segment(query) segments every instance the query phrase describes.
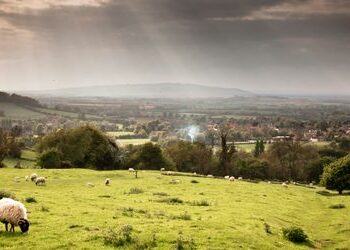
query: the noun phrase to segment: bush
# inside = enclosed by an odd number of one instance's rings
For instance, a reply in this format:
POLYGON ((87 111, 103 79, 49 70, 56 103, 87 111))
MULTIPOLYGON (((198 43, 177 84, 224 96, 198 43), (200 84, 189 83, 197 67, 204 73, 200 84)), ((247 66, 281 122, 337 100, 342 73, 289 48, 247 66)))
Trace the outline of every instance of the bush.
POLYGON ((341 209, 347 207, 343 204, 335 204, 330 206, 329 207, 329 208, 334 209, 341 209))
POLYGON ((29 197, 25 198, 25 201, 28 203, 37 203, 37 199, 36 201, 35 197, 29 197))
POLYGON ((326 188, 330 190, 334 190, 338 191, 339 194, 342 194, 343 190, 347 190, 350 189, 350 155, 348 155, 344 157, 339 159, 325 167, 321 180, 321 184, 325 186, 326 188))
POLYGON ((166 198, 158 200, 156 201, 161 202, 162 202, 170 204, 182 204, 183 202, 184 201, 176 197, 172 198, 166 198))
POLYGON ((143 189, 139 188, 135 187, 137 188, 130 188, 129 192, 126 194, 139 194, 144 192, 143 189))
POLYGON ((308 238, 308 236, 304 233, 303 229, 299 227, 296 227, 292 226, 294 227, 284 228, 282 229, 283 235, 286 239, 292 242, 296 243, 300 243, 307 242, 308 238))
POLYGON ((42 168, 61 168, 62 164, 62 153, 60 153, 56 148, 52 148, 45 151, 39 156, 38 161, 38 165, 42 168))
POLYGON ((202 200, 200 201, 194 201, 189 203, 193 206, 209 206, 210 205, 208 201, 206 200, 202 200))
POLYGON ((196 249, 195 243, 193 239, 186 239, 181 232, 180 232, 177 239, 175 243, 175 249, 178 250, 192 249, 196 249))
POLYGON ((107 230, 103 236, 104 244, 109 245, 111 245, 115 247, 119 247, 124 246, 133 242, 132 234, 133 228, 131 225, 127 224, 121 227, 119 231, 117 231, 117 232, 112 229, 111 228, 107 230))
POLYGON ((196 180, 191 180, 191 184, 192 183, 196 184, 200 182, 196 180))
POLYGON ((15 194, 9 191, 5 190, 0 190, 0 199, 4 198, 8 198, 15 199, 15 194))

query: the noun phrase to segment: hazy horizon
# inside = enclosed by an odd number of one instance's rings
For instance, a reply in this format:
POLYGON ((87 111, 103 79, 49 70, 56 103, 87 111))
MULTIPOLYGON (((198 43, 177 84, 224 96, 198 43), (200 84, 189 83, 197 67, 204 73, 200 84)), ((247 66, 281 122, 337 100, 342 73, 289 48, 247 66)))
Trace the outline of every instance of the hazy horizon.
POLYGON ((288 95, 350 95, 350 25, 350 1, 338 0, 216 0, 181 0, 177 1, 165 0, 67 0, 63 1, 45 0, 28 0, 24 1, 0 0, 0 89, 7 91, 47 90, 88 86, 155 83, 184 83, 229 88, 237 88, 259 94, 288 95))

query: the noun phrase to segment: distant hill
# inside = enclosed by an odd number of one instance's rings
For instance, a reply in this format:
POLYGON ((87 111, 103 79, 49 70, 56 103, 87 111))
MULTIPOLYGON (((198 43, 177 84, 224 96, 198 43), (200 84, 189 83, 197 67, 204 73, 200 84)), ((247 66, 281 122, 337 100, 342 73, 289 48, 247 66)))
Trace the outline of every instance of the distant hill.
POLYGON ((53 90, 30 92, 30 94, 45 94, 59 96, 81 97, 86 96, 124 98, 206 98, 244 96, 252 96, 252 93, 235 88, 225 88, 191 84, 169 83, 159 83, 155 84, 132 84, 116 85, 94 86, 75 88, 69 88, 53 90))
POLYGON ((4 92, 0 92, 0 102, 3 103, 13 103, 15 104, 28 106, 35 107, 41 107, 40 103, 36 100, 30 97, 15 94, 11 94, 4 92))

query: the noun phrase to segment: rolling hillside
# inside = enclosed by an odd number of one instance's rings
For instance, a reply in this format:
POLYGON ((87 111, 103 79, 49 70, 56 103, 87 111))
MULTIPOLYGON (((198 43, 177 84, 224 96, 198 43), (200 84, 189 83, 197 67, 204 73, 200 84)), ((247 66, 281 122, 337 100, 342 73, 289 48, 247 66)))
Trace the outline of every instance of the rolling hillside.
POLYGON ((248 96, 252 96, 253 94, 249 92, 235 88, 228 88, 214 87, 192 84, 170 83, 159 83, 155 84, 131 84, 115 85, 95 86, 75 88, 71 88, 52 90, 29 92, 27 94, 39 95, 42 94, 58 96, 69 96, 73 97, 94 96, 104 97, 125 98, 208 98, 223 97, 248 96))

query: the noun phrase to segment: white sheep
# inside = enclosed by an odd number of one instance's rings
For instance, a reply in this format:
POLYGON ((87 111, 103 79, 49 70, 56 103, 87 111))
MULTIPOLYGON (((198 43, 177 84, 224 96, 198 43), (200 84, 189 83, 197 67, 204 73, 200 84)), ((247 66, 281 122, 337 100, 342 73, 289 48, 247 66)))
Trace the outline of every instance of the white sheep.
POLYGON ((161 168, 160 171, 165 171, 165 168, 161 168))
POLYGON ((231 176, 226 176, 223 178, 228 180, 230 177, 231 176))
POLYGON ((30 175, 30 180, 34 182, 35 182, 35 181, 38 176, 36 173, 34 173, 30 175))
POLYGON ((211 178, 215 177, 213 175, 209 174, 208 173, 207 177, 211 178))
POLYGON ((271 184, 271 181, 266 182, 269 184, 271 184))
POLYGON ((238 177, 238 180, 243 180, 243 177, 238 177))
POLYGON ((229 181, 235 181, 235 177, 234 176, 230 176, 232 177, 229 177, 229 181))
POLYGON ((46 183, 46 181, 47 177, 37 177, 35 180, 35 184, 38 185, 45 185, 46 183))
POLYGON ((14 227, 18 225, 23 233, 28 232, 29 228, 29 222, 27 219, 27 211, 23 204, 19 202, 9 198, 4 198, 0 200, 0 221, 5 224, 5 228, 7 232, 8 230, 8 224, 11 224, 10 231, 14 232, 15 231, 14 227))
POLYGON ((288 188, 288 184, 285 182, 284 181, 281 185, 286 188, 288 188))
POLYGON ((105 181, 105 185, 108 186, 111 184, 111 179, 110 178, 106 178, 105 181))
POLYGON ((95 185, 93 183, 89 182, 85 184, 87 185, 85 186, 90 187, 95 187, 95 185))
POLYGON ((133 168, 129 168, 128 171, 131 172, 135 172, 135 169, 133 168))

